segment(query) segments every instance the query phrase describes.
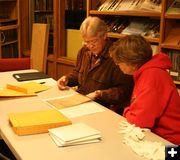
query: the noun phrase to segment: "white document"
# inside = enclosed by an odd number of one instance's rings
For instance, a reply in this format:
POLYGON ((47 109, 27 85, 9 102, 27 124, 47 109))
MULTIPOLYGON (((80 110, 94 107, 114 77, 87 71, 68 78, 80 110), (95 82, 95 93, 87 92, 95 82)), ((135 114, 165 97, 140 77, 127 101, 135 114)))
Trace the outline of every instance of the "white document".
POLYGON ((77 123, 70 125, 61 127, 50 129, 49 130, 50 135, 55 142, 58 146, 65 146, 76 145, 90 143, 99 142, 101 137, 101 132, 83 123, 77 123))
POLYGON ((67 108, 59 109, 59 111, 69 118, 73 118, 82 116, 92 114, 99 112, 102 112, 106 110, 104 109, 96 103, 94 102, 87 102, 76 106, 75 106, 67 108))

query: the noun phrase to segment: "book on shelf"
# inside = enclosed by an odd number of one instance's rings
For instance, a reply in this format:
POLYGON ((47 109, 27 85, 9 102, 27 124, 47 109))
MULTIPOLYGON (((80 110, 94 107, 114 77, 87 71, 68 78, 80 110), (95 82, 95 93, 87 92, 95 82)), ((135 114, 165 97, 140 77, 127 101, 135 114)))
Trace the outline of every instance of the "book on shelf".
POLYGON ((145 18, 147 19, 141 18, 142 19, 137 18, 133 18, 127 27, 122 30, 122 34, 141 34, 143 36, 152 37, 156 38, 159 37, 159 22, 158 20, 150 19, 145 18))
POLYGON ((161 0, 144 0, 141 5, 139 9, 142 10, 156 12, 161 12, 162 5, 161 4, 161 0))
POLYGON ((77 93, 76 94, 66 95, 68 96, 57 97, 50 99, 46 100, 47 102, 53 106, 58 109, 69 107, 81 104, 87 102, 91 101, 91 99, 81 94, 77 93))
POLYGON ((85 10, 86 8, 86 1, 82 0, 65 0, 65 10, 73 10, 71 11, 76 10, 85 10))
POLYGON ((112 32, 126 34, 140 34, 143 36, 149 37, 152 38, 158 38, 160 35, 159 30, 160 32, 160 24, 159 20, 151 18, 132 18, 127 18, 121 17, 123 18, 115 17, 111 18, 107 17, 105 18, 103 18, 108 27, 108 32, 112 32))
POLYGON ((174 50, 169 50, 166 54, 168 55, 172 63, 172 67, 169 71, 170 75, 171 75, 173 80, 179 82, 180 82, 180 51, 174 50))
POLYGON ((45 84, 40 84, 36 82, 27 82, 29 83, 24 83, 20 85, 8 84, 7 83, 6 88, 1 89, 0 92, 0 97, 4 97, 2 98, 9 97, 18 97, 31 96, 35 96, 37 92, 39 92, 49 89, 49 86, 43 85, 45 84))
POLYGON ((167 12, 165 13, 170 14, 180 14, 180 0, 174 0, 170 6, 167 10, 167 12))
POLYGON ((3 26, 16 25, 17 23, 17 19, 0 19, 0 27, 3 26))
POLYGON ((139 11, 137 10, 142 11, 140 10, 151 11, 160 12, 161 10, 161 0, 155 0, 157 1, 151 0, 106 0, 99 6, 98 6, 97 10, 100 11, 139 11))
POLYGON ((50 129, 49 128, 49 133, 52 138, 57 145, 58 146, 66 146, 77 145, 91 143, 99 142, 101 139, 101 135, 100 131, 97 130, 86 124, 82 123, 78 123, 70 125, 61 127, 50 129))
POLYGON ((16 40, 15 42, 10 44, 4 43, 1 45, 2 52, 1 50, 2 57, 0 58, 14 58, 18 57, 18 44, 16 40))
POLYGON ((69 119, 64 115, 58 111, 56 110, 39 110, 37 111, 26 112, 10 113, 8 115, 10 124, 17 135, 26 135, 43 133, 47 133, 49 129, 58 127, 71 124, 71 120, 69 119))

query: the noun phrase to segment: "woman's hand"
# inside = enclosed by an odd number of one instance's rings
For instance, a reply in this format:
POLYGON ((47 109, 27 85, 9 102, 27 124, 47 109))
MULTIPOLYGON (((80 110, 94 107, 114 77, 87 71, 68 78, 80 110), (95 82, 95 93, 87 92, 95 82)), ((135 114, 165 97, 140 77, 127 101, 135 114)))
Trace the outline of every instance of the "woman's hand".
POLYGON ((61 90, 66 90, 70 88, 67 86, 68 82, 68 78, 66 76, 62 76, 57 82, 58 88, 61 90))

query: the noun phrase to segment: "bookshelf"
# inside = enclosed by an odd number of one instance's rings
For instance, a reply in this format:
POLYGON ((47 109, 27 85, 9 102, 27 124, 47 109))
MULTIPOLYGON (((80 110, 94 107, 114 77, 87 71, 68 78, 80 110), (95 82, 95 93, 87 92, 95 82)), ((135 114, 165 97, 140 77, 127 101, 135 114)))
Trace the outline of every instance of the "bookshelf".
POLYGON ((19 22, 20 24, 19 13, 19 0, 0 0, 0 58, 11 58, 20 57, 20 27, 19 22))
POLYGON ((162 33, 161 32, 162 36, 160 46, 162 51, 169 55, 173 64, 172 69, 170 69, 170 75, 173 77, 175 84, 180 85, 180 2, 179 5, 179 9, 174 12, 174 8, 172 13, 168 11, 170 10, 168 9, 172 9, 171 7, 175 0, 164 0, 162 3, 163 10, 162 11, 162 23, 161 25, 163 26, 162 33))
POLYGON ((33 23, 45 23, 49 24, 50 27, 49 36, 48 53, 51 54, 53 53, 53 38, 54 24, 53 20, 54 22, 53 13, 53 0, 34 0, 32 1, 33 5, 32 3, 33 15, 33 23))
POLYGON ((122 0, 123 1, 95 0, 87 0, 87 16, 97 16, 103 19, 109 26, 108 37, 116 39, 132 33, 131 31, 127 30, 128 26, 139 26, 139 30, 136 29, 136 32, 142 35, 153 45, 157 46, 156 50, 165 52, 171 57, 173 64, 176 68, 171 72, 170 70, 170 75, 176 75, 175 79, 174 81, 176 85, 180 84, 180 13, 172 14, 167 14, 167 11, 174 1, 175 0, 162 0, 156 1, 157 3, 155 7, 152 4, 153 1, 149 0, 141 1, 137 1, 137 5, 134 4, 135 1, 128 1, 122 0), (143 26, 148 26, 148 21, 152 21, 149 28, 152 28, 153 24, 155 28, 148 31, 144 30, 143 26), (134 3, 130 5, 126 3, 134 3), (154 34, 148 34, 152 32, 154 34), (142 30, 144 32, 139 32, 142 30), (123 4, 122 2, 126 2, 123 4), (140 2, 142 3, 140 6, 140 2))
POLYGON ((85 1, 83 0, 32 0, 31 2, 30 0, 31 24, 32 26, 32 23, 48 23, 50 24, 49 45, 48 43, 49 50, 48 48, 47 67, 47 74, 54 78, 55 79, 57 79, 64 74, 66 74, 72 70, 75 64, 75 60, 71 58, 67 57, 69 56, 67 48, 67 43, 69 35, 69 31, 66 30, 69 29, 77 29, 82 20, 81 15, 82 15, 86 16, 85 11, 86 7, 85 6, 85 1))

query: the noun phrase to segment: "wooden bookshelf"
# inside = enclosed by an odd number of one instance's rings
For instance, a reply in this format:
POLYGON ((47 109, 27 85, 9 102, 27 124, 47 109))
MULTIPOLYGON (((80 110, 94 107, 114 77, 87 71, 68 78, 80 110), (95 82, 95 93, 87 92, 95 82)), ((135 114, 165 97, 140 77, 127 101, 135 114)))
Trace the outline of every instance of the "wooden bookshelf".
MULTIPOLYGON (((118 18, 116 19, 128 18, 132 19, 130 18, 136 17, 140 19, 150 18, 154 19, 159 20, 159 27, 160 25, 159 32, 159 37, 145 37, 150 43, 158 45, 159 49, 159 51, 167 52, 172 50, 179 51, 179 55, 180 53, 180 14, 167 14, 167 10, 169 6, 170 7, 173 2, 173 0, 162 0, 161 3, 161 8, 160 12, 153 11, 135 10, 125 10, 121 11, 117 10, 112 11, 112 8, 110 11, 107 9, 103 10, 103 9, 98 10, 98 8, 106 1, 102 0, 87 0, 87 16, 97 16, 103 19, 105 18, 103 17, 110 17, 109 19, 116 17, 118 18)), ((111 38, 120 38, 126 35, 120 33, 112 32, 108 32, 108 37, 111 38)), ((180 82, 179 81, 175 81, 174 80, 175 84, 179 84, 180 82)))
POLYGON ((19 0, 0 0, 0 58, 10 58, 21 57, 20 48, 21 44, 20 39, 20 26, 19 11, 19 7, 20 3, 19 0))
MULTIPOLYGON (((81 6, 79 9, 84 11, 84 5, 82 8, 82 3, 86 3, 86 12, 87 16, 97 16, 103 18, 109 17, 110 19, 116 18, 120 19, 122 18, 129 19, 136 18, 144 20, 148 19, 156 20, 159 26, 159 36, 156 37, 144 36, 148 41, 154 45, 158 45, 159 51, 165 52, 173 50, 179 51, 180 29, 179 25, 180 23, 180 14, 167 14, 166 12, 169 6, 172 4, 173 0, 162 0, 161 8, 160 12, 154 11, 137 10, 117 11, 98 11, 97 9, 105 0, 88 0, 84 1, 80 0, 35 0, 31 1, 37 5, 37 9, 33 9, 33 20, 38 20, 34 17, 42 16, 47 17, 44 15, 51 15, 53 20, 43 20, 51 24, 51 30, 49 36, 53 39, 49 45, 51 48, 51 54, 48 54, 47 61, 47 73, 54 77, 53 78, 57 79, 66 72, 67 73, 72 70, 76 60, 72 60, 67 57, 66 44, 66 13, 72 13, 73 9, 78 8, 78 5, 81 6), (53 2, 53 7, 51 6, 53 2)), ((113 39, 118 38, 125 36, 124 34, 110 31, 108 33, 108 37, 113 39)), ((40 19, 36 22, 43 22, 40 19)))
POLYGON ((31 18, 31 24, 34 23, 49 23, 50 25, 49 42, 48 46, 49 48, 47 59, 47 74, 56 79, 65 72, 67 73, 71 71, 72 71, 73 68, 75 64, 75 60, 72 60, 67 57, 66 44, 67 33, 66 32, 67 23, 69 22, 69 26, 79 28, 77 25, 78 22, 81 17, 79 15, 84 14, 85 6, 86 1, 82 0, 33 0, 31 1, 30 1, 32 17, 31 18), (73 17, 69 19, 68 15, 73 17), (66 68, 62 70, 62 66, 66 68))
MULTIPOLYGON (((161 50, 169 55, 172 61, 173 65, 174 66, 180 66, 180 65, 180 64, 176 64, 178 63, 178 58, 172 58, 175 56, 179 55, 180 58, 180 13, 176 14, 172 13, 174 14, 167 13, 168 9, 172 4, 175 1, 173 0, 163 0, 162 3, 163 10, 162 11, 162 21, 161 26, 162 24, 161 40, 160 46, 161 50), (177 55, 174 55, 175 54, 177 55)), ((178 85, 180 84, 180 67, 174 71, 178 74, 177 75, 179 80, 175 80, 174 83, 178 85)), ((173 71, 174 67, 172 67, 172 69, 173 71)))

